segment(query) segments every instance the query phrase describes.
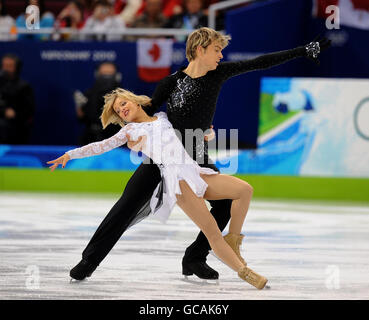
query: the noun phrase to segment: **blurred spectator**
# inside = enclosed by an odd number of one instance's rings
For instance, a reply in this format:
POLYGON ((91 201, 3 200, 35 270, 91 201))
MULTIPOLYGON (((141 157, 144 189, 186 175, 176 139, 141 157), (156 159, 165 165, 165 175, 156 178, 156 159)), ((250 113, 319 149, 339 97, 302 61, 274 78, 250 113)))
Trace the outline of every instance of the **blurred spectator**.
MULTIPOLYGON (((56 17, 55 27, 58 31, 59 28, 69 28, 72 30, 77 31, 82 28, 85 22, 85 18, 84 14, 88 14, 89 7, 84 7, 81 1, 73 0, 68 2, 68 3, 59 14, 57 18, 56 17)), ((53 35, 53 40, 78 40, 78 34, 68 33, 64 33, 60 35, 58 32, 53 35)))
POLYGON ((140 28, 162 28, 167 21, 162 12, 163 6, 163 0, 146 0, 144 12, 132 23, 131 27, 140 28))
POLYGON ((183 12, 182 5, 182 0, 164 0, 164 3, 163 14, 168 18, 174 15, 179 14, 183 12))
MULTIPOLYGON (((166 24, 167 20, 163 14, 162 11, 163 0, 145 0, 145 9, 143 13, 132 23, 131 28, 161 28, 166 24)), ((124 38, 127 40, 136 40, 141 36, 129 36, 124 38)), ((143 37, 147 38, 150 36, 145 36, 143 37)), ((156 37, 155 35, 151 37, 156 37)))
MULTIPOLYGON (((167 18, 171 17, 172 15, 179 14, 183 12, 182 5, 182 0, 162 0, 162 11, 163 15, 167 18)), ((146 6, 146 1, 144 1, 141 6, 136 15, 137 17, 141 15, 144 11, 146 6)), ((123 1, 121 0, 116 0, 119 1, 123 1)))
POLYGON ((119 15, 125 25, 129 26, 134 20, 138 11, 142 5, 143 4, 143 0, 116 0, 115 3, 115 13, 119 15))
POLYGON ((11 33, 12 29, 13 28, 15 24, 15 20, 9 15, 7 13, 4 0, 0 0, 0 41, 6 41, 13 40, 11 33))
POLYGON ((80 37, 82 39, 95 40, 118 41, 122 39, 122 35, 118 34, 112 34, 112 30, 113 31, 125 30, 125 25, 123 20, 119 16, 114 14, 114 10, 113 5, 109 2, 105 0, 98 0, 95 4, 93 13, 91 17, 87 19, 87 21, 81 31, 96 32, 96 34, 91 34, 89 33, 80 37))
MULTIPOLYGON (((26 8, 30 5, 34 5, 38 7, 40 15, 40 19, 39 23, 40 29, 45 28, 52 28, 54 24, 55 20, 54 14, 48 11, 45 13, 44 0, 25 0, 24 13, 18 16, 16 20, 16 28, 26 28, 26 21, 29 15, 26 12, 26 8)), ((18 39, 32 39, 45 40, 49 40, 51 36, 50 34, 18 34, 18 39)))
POLYGON ((84 20, 83 11, 83 6, 80 1, 75 0, 73 0, 69 2, 68 3, 59 14, 57 18, 57 22, 60 28, 69 28, 80 29, 83 25, 84 20))
POLYGON ((91 16, 93 12, 94 4, 96 0, 79 0, 80 3, 83 9, 83 18, 84 22, 91 16))
POLYGON ((20 75, 22 64, 21 60, 15 55, 10 53, 4 55, 1 60, 0 81, 0 143, 7 144, 27 144, 29 141, 31 131, 33 123, 33 118, 35 110, 35 102, 32 88, 28 83, 20 78, 20 75))
POLYGON ((172 16, 169 20, 165 27, 170 28, 177 28, 182 29, 180 28, 191 30, 207 26, 207 18, 203 11, 203 5, 202 0, 183 0, 183 12, 179 14, 172 16))
MULTIPOLYGON (((207 26, 207 17, 203 11, 203 4, 202 0, 183 0, 183 12, 179 14, 173 15, 169 20, 164 26, 166 28, 176 28, 180 29, 193 30, 198 28, 207 26)), ((186 41, 187 36, 176 36, 175 39, 179 41, 186 41)))
POLYGON ((97 68, 95 75, 95 82, 91 88, 87 90, 84 94, 79 91, 74 92, 74 98, 76 106, 76 110, 77 116, 80 122, 85 124, 85 128, 83 133, 79 140, 79 144, 83 145, 110 137, 119 131, 118 126, 108 126, 104 131, 102 128, 100 117, 104 101, 103 96, 107 93, 121 86, 121 76, 115 64, 111 62, 102 62, 97 68))

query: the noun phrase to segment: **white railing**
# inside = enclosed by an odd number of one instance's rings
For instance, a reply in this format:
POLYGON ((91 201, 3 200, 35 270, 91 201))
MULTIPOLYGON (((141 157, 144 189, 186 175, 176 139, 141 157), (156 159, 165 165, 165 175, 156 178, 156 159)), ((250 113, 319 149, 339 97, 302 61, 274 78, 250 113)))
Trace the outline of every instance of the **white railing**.
MULTIPOLYGON (((167 28, 125 28, 106 31, 98 31, 70 28, 51 28, 34 29, 20 28, 16 28, 16 34, 67 34, 72 35, 77 37, 81 35, 111 35, 134 36, 187 36, 194 30, 167 28)), ((216 27, 216 11, 226 9, 237 5, 249 3, 258 0, 229 0, 209 5, 208 26, 214 30, 216 27)), ((9 34, 9 29, 0 28, 0 34, 9 34)), ((12 36, 16 38, 15 34, 12 34, 12 36)))
POLYGON ((208 26, 213 29, 215 30, 216 28, 216 11, 229 8, 237 5, 244 4, 255 1, 256 0, 227 0, 229 1, 224 1, 210 5, 208 11, 208 26))
POLYGON ((135 36, 144 35, 153 36, 151 35, 166 36, 185 36, 191 33, 194 30, 178 29, 154 28, 130 28, 118 29, 106 31, 102 31, 88 30, 84 29, 80 30, 72 28, 48 28, 36 29, 30 30, 26 28, 17 28, 17 34, 52 34, 57 33, 62 34, 85 35, 92 35, 90 34, 99 35, 133 35, 135 36))

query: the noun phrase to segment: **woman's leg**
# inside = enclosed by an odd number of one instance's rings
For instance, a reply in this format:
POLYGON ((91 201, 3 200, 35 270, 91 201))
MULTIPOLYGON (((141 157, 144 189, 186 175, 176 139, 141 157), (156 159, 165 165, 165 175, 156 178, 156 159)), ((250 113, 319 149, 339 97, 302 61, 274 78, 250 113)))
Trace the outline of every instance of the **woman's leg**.
POLYGON ((192 190, 184 180, 180 180, 180 185, 182 194, 177 196, 177 204, 194 222, 203 232, 208 240, 211 247, 215 254, 225 263, 235 271, 237 272, 244 266, 232 249, 224 240, 222 234, 217 225, 216 221, 207 208, 203 198, 200 198, 195 195, 192 190))
MULTIPOLYGON (((182 262, 183 268, 188 268, 195 269, 202 272, 193 272, 201 278, 209 278, 216 279, 219 277, 219 273, 206 264, 206 259, 211 248, 207 239, 205 235, 200 231, 195 241, 191 245, 187 247, 182 262)), ((223 199, 219 200, 209 200, 210 208, 211 213, 215 219, 220 230, 223 231, 227 225, 230 219, 230 216, 232 201, 231 199, 223 199)), ((207 162, 201 165, 203 167, 207 167, 219 172, 220 172, 218 168, 208 158, 207 162)))
POLYGON ((237 235, 241 233, 242 228, 249 206, 253 192, 253 188, 247 182, 229 175, 220 174, 216 175, 201 175, 203 179, 207 182, 208 186, 203 199, 209 200, 232 199, 230 227, 229 225, 229 232, 237 235))

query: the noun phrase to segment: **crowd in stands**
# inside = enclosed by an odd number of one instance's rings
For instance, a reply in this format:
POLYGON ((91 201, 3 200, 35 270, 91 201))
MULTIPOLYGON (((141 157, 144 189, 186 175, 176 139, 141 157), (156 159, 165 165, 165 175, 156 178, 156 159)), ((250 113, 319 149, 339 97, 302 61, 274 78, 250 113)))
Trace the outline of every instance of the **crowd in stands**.
MULTIPOLYGON (((135 40, 140 36, 124 35, 110 31, 123 30, 129 28, 177 28, 191 30, 207 25, 208 21, 207 17, 209 5, 218 2, 218 0, 49 0, 0 0, 0 41, 29 40, 36 40, 40 41, 49 40, 102 40, 106 41, 135 40), (23 30, 29 30, 36 22, 39 27, 39 32, 24 33, 18 31, 23 30), (65 30, 79 31, 66 33, 65 30)), ((21 78, 22 61, 16 54, 8 53, 0 57, 0 144, 29 144, 34 121, 36 106, 34 94, 31 84, 21 78)), ((111 62, 104 62, 97 68, 94 85, 85 92, 75 91, 74 96, 76 108, 76 115, 80 123, 84 124, 85 129, 78 142, 82 145, 105 138, 114 134, 117 129, 112 127, 108 130, 102 130, 99 118, 99 114, 102 103, 103 95, 120 85, 120 74, 115 64, 111 62)), ((217 17, 217 29, 222 29, 222 12, 217 17)))
MULTIPOLYGON (((220 0, 49 0, 0 0, 0 41, 7 41, 19 39, 58 40, 69 40, 75 37, 79 40, 100 40, 113 41, 137 39, 137 37, 125 37, 115 32, 127 28, 175 28, 192 30, 208 24, 208 6, 220 0), (31 5, 37 6, 39 10, 38 25, 40 29, 47 28, 54 30, 54 33, 41 33, 25 34, 18 31, 21 30, 30 29, 35 22, 32 13, 25 10, 31 5), (69 28, 70 33, 58 33, 59 28, 69 28), (80 30, 77 34, 74 30, 80 30)), ((223 29, 222 11, 217 16, 217 29, 223 29)))

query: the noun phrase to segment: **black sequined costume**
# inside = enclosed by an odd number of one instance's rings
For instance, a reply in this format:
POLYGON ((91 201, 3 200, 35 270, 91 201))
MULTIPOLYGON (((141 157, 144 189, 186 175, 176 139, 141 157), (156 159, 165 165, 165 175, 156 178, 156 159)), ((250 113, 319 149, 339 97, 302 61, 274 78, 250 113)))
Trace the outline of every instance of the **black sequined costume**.
MULTIPOLYGON (((195 129, 199 128, 204 131, 210 128, 214 117, 218 97, 223 83, 231 77, 251 71, 265 69, 281 64, 297 57, 301 57, 306 55, 306 48, 302 46, 292 49, 263 55, 254 59, 234 62, 221 62, 216 69, 208 72, 204 76, 196 78, 192 78, 183 72, 184 66, 178 71, 162 80, 158 85, 152 97, 152 106, 144 109, 150 115, 154 114, 166 101, 168 118, 172 124, 181 134, 184 146, 185 133, 185 129, 195 129)), ((194 150, 186 150, 192 157, 201 164, 208 161, 207 147, 207 143, 194 145, 194 150)))

